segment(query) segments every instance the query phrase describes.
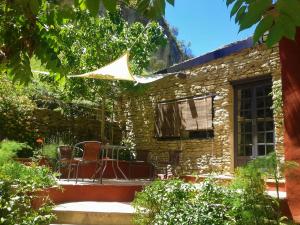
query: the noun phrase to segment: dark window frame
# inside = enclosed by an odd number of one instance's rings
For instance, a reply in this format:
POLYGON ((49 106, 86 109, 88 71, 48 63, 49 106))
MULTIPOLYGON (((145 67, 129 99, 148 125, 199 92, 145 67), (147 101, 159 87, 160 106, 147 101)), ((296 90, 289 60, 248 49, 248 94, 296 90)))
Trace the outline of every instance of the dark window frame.
MULTIPOLYGON (((233 106, 234 114, 234 146, 234 167, 239 166, 238 159, 244 157, 245 159, 247 158, 251 158, 252 156, 251 157, 247 156, 239 156, 238 153, 239 144, 238 141, 238 125, 239 127, 238 120, 239 112, 238 105, 239 107, 238 95, 238 91, 245 88, 251 88, 255 89, 255 87, 265 84, 270 84, 272 88, 272 76, 269 74, 262 76, 234 81, 231 82, 232 85, 234 90, 234 102, 233 106)), ((252 137, 252 142, 252 144, 257 146, 256 152, 254 152, 254 156, 258 156, 258 149, 257 136, 256 138, 252 137), (257 141, 253 141, 255 139, 257 141)), ((252 131, 251 133, 254 137, 253 133, 258 134, 257 129, 257 123, 255 122, 254 126, 252 123, 252 131)), ((252 101, 254 100, 252 98, 251 101, 251 117, 254 111, 255 111, 256 107, 252 101)), ((274 139, 273 141, 275 145, 275 134, 274 129, 273 127, 274 139)), ((264 143, 265 145, 269 145, 265 142, 264 143)), ((274 120, 274 114, 273 116, 273 122, 274 120)), ((256 99, 255 102, 256 104, 256 99)))

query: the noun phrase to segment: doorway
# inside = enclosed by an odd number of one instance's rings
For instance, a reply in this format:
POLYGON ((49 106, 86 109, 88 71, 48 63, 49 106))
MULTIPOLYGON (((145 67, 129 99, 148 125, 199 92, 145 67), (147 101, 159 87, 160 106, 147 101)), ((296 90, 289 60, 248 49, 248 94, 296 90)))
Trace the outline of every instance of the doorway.
POLYGON ((273 103, 271 94, 272 90, 272 82, 270 78, 262 80, 255 81, 234 85, 234 115, 235 131, 234 135, 235 139, 235 166, 242 166, 252 159, 258 156, 263 156, 273 151, 274 151, 274 145, 275 141, 274 132, 274 122, 272 106, 273 103))

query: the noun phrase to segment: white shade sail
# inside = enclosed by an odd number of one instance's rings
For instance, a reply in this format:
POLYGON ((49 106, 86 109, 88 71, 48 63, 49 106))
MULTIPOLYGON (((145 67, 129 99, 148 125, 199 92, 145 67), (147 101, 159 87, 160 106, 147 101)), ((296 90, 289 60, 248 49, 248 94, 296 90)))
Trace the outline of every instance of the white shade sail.
MULTIPOLYGON (((77 78, 75 77, 82 78, 102 79, 107 80, 120 80, 135 81, 136 83, 145 84, 150 83, 163 78, 167 76, 176 74, 176 73, 154 74, 150 74, 146 76, 142 76, 132 75, 129 69, 129 53, 127 52, 114 61, 103 67, 94 71, 89 72, 79 75, 70 75, 66 77, 73 78, 77 78)), ((47 71, 32 70, 32 72, 43 75, 49 75, 51 74, 47 71)))
POLYGON ((126 53, 114 61, 107 65, 99 69, 79 75, 72 75, 67 77, 76 77, 89 78, 98 79, 117 80, 122 80, 135 81, 134 77, 133 76, 130 72, 128 65, 128 60, 129 56, 127 51, 126 53))

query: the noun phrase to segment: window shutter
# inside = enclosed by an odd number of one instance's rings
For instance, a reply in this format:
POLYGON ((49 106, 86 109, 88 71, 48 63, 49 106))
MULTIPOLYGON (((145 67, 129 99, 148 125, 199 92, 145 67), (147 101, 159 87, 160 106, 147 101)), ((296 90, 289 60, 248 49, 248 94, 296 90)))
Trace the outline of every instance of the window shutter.
POLYGON ((173 102, 169 103, 158 103, 156 110, 156 121, 155 128, 156 136, 159 137, 180 137, 180 129, 181 125, 179 111, 177 102, 173 102))
POLYGON ((211 130, 213 129, 212 118, 212 97, 210 96, 208 97, 196 99, 187 99, 186 101, 180 102, 180 107, 179 105, 180 110, 182 127, 183 126, 185 130, 189 131, 202 130, 211 130))
POLYGON ((191 131, 198 131, 213 130, 212 116, 213 116, 212 102, 213 98, 210 96, 202 98, 193 98, 172 102, 158 103, 156 108, 155 127, 155 131, 156 137, 161 138, 176 137, 180 137, 181 132, 182 130, 191 131))

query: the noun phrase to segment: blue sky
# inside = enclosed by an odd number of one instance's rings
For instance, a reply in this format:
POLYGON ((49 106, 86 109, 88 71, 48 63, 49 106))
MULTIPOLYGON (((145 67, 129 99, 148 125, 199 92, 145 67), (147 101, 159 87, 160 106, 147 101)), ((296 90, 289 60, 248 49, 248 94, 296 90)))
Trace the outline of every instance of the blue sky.
POLYGON ((187 42, 191 42, 191 49, 194 56, 198 56, 233 42, 244 39, 250 36, 252 36, 254 28, 251 28, 242 32, 238 33, 238 27, 234 22, 234 18, 230 19, 230 11, 227 7, 224 0, 175 0, 175 7, 168 5, 166 9, 166 13, 165 18, 171 26, 177 27, 179 32, 178 39, 183 40, 187 42))

